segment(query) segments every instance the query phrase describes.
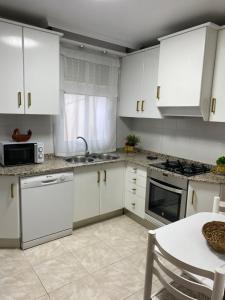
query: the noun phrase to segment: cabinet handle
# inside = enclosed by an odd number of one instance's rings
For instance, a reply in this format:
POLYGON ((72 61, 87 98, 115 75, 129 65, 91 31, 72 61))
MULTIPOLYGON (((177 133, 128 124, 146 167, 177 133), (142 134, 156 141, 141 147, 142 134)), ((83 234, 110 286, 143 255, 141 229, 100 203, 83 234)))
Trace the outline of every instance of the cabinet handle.
POLYGON ((139 105, 140 101, 137 101, 136 104, 136 111, 139 112, 139 105))
POLYGON ((30 107, 32 103, 31 96, 31 92, 28 92, 28 109, 30 107))
POLYGON ((105 169, 104 171, 104 180, 105 184, 107 180, 107 173, 105 169))
POLYGON ((160 86, 157 86, 157 98, 159 101, 160 97, 160 86))
POLYGON ((193 189, 192 194, 192 201, 191 202, 193 207, 194 205, 195 195, 195 191, 193 189))
POLYGON ((135 207, 135 203, 131 203, 133 207, 135 207))
POLYGON ((216 109, 216 98, 212 98, 211 107, 211 112, 214 113, 215 113, 216 109))
POLYGON ((19 108, 22 104, 21 95, 23 94, 20 92, 18 92, 18 106, 19 108))
POLYGON ((135 184, 137 179, 136 178, 131 179, 134 181, 135 184))
POLYGON ((14 184, 12 182, 11 187, 11 197, 13 200, 14 196, 14 184))
POLYGON ((142 100, 141 109, 142 112, 144 112, 144 100, 142 100))
POLYGON ((100 183, 100 179, 101 175, 100 177, 100 171, 97 171, 97 183, 100 183))

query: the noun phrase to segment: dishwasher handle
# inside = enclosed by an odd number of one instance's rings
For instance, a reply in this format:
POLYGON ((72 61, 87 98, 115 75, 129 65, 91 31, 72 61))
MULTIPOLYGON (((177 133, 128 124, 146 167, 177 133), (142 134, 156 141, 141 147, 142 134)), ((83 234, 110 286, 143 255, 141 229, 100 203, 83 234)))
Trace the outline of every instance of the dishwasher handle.
POLYGON ((50 180, 45 180, 41 182, 43 184, 41 185, 46 185, 58 183, 59 181, 56 179, 48 179, 50 180))

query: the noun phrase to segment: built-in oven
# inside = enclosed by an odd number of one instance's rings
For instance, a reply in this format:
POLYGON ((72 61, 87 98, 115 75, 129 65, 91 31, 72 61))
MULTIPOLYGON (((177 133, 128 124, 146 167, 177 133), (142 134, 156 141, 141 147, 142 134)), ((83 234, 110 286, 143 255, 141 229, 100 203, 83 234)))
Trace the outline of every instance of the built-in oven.
POLYGON ((184 218, 186 211, 187 195, 188 179, 184 177, 175 174, 171 174, 168 172, 164 172, 161 170, 156 170, 152 169, 148 171, 147 185, 146 198, 146 205, 145 210, 146 214, 150 217, 150 222, 156 220, 156 223, 164 224, 168 224, 184 218))

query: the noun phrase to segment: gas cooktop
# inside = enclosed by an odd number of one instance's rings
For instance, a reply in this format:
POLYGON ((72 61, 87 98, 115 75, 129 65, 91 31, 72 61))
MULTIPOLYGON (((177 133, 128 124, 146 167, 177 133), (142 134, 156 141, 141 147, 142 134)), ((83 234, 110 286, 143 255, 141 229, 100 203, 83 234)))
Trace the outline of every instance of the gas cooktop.
POLYGON ((185 161, 182 160, 182 161, 179 160, 171 161, 167 159, 165 162, 154 164, 152 164, 152 166, 168 171, 183 175, 188 177, 191 176, 198 175, 206 173, 210 171, 210 168, 206 165, 205 164, 189 163, 185 161))

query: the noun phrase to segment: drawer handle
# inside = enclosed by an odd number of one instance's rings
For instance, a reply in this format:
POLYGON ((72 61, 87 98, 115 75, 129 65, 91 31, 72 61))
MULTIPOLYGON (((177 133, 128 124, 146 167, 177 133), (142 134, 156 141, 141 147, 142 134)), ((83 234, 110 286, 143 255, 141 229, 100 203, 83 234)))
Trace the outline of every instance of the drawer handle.
POLYGON ((139 112, 139 105, 140 101, 137 101, 136 104, 136 111, 139 112))
POLYGON ((135 183, 137 179, 135 178, 132 179, 135 183))
POLYGON ((13 200, 14 196, 14 184, 12 182, 11 187, 11 197, 13 200))
POLYGON ((100 183, 100 179, 101 175, 100 176, 100 171, 97 171, 97 183, 100 183))
POLYGON ((141 109, 142 112, 144 112, 144 100, 142 100, 141 109))
POLYGON ((216 98, 212 98, 211 108, 211 112, 215 114, 216 110, 216 98))
POLYGON ((104 171, 104 180, 105 184, 107 180, 107 173, 105 169, 104 171))
POLYGON ((135 204, 136 203, 131 203, 134 208, 135 204))
POLYGON ((31 106, 32 102, 31 98, 31 94, 32 93, 28 92, 28 108, 31 106))
POLYGON ((19 108, 22 104, 22 99, 21 101, 22 97, 21 99, 22 93, 20 92, 18 92, 18 106, 19 108))
POLYGON ((192 202, 191 200, 192 206, 194 206, 195 196, 195 191, 193 189, 192 194, 192 202))

